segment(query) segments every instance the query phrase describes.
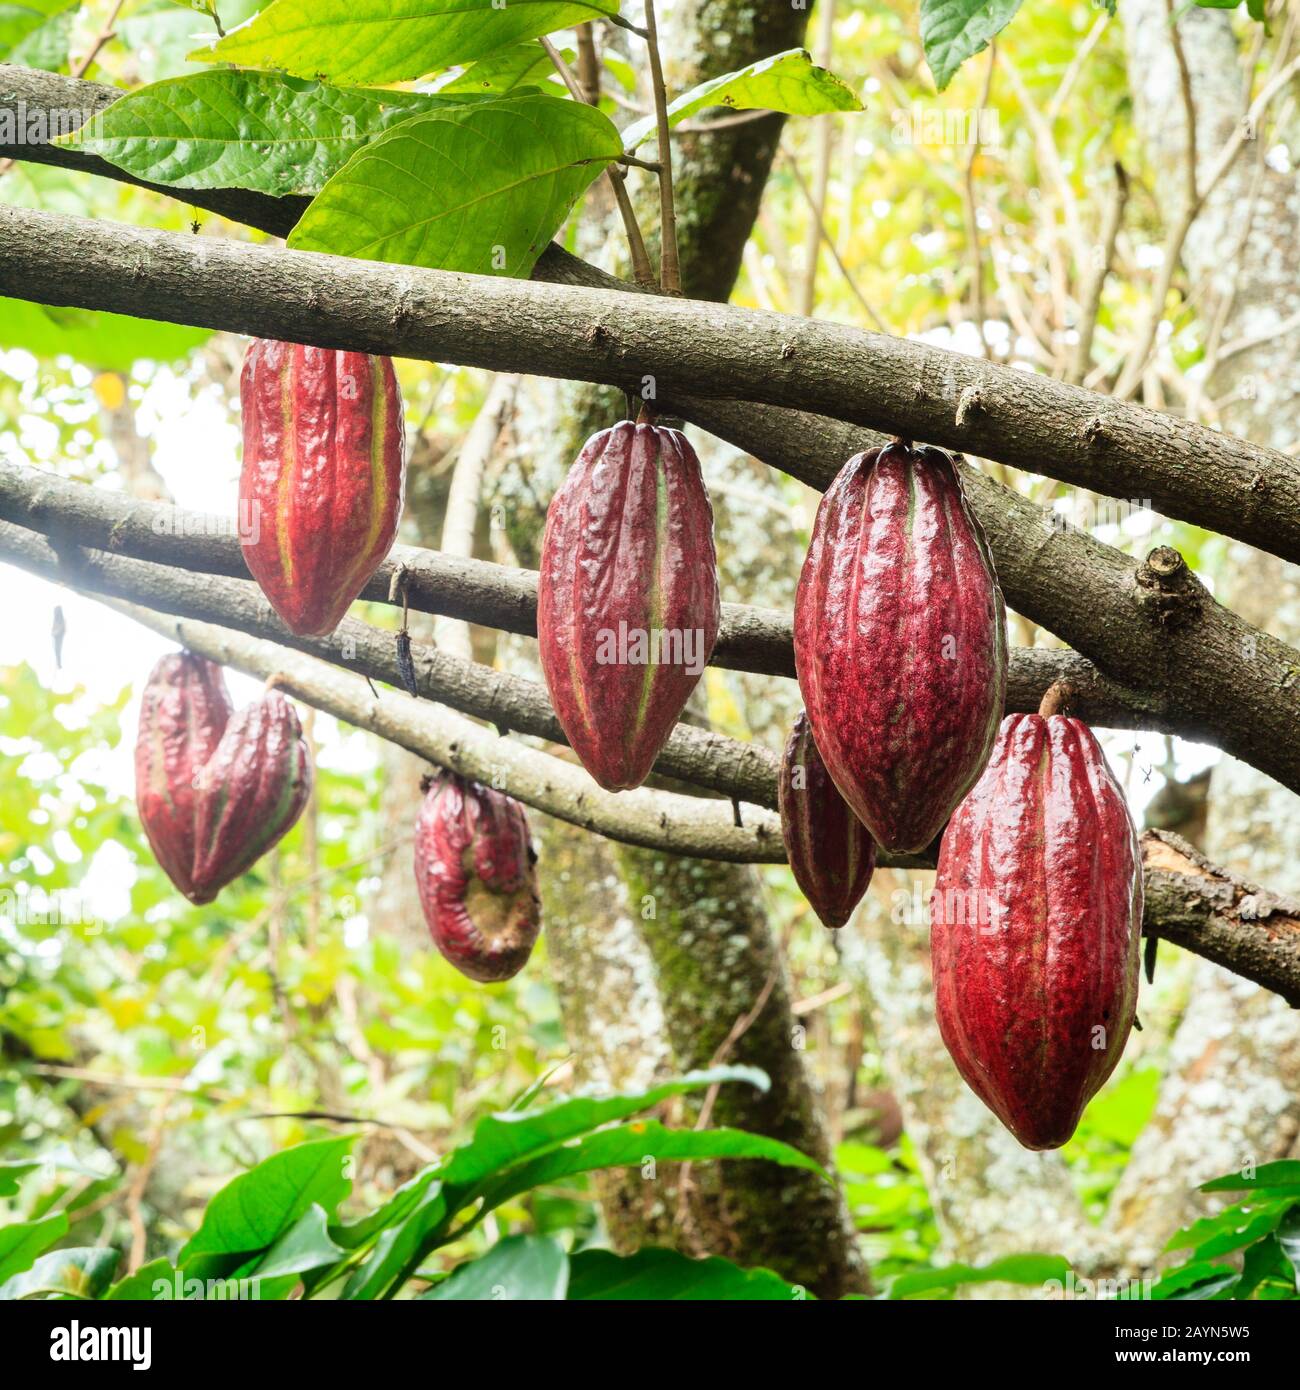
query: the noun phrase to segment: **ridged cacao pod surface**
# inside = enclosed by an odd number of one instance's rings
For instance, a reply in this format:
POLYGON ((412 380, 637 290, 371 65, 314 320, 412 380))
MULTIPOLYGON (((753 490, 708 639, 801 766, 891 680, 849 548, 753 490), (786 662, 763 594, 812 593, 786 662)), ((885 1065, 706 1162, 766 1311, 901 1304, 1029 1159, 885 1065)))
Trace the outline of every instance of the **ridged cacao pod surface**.
POLYGON ((241 405, 244 447, 239 493, 242 546, 247 567, 283 621, 298 635, 325 635, 333 630, 389 551, 401 516, 405 465, 404 425, 401 397, 392 363, 389 358, 257 339, 247 351, 241 377, 241 405))
POLYGON ((945 1044, 966 1081, 1027 1149, 1055 1149, 1070 1137, 1085 1106, 1115 1068, 1127 1040, 1136 1009, 1143 893, 1140 850, 1125 799, 1090 728, 1072 717, 1028 714, 1006 717, 986 772, 952 817, 942 843, 931 906, 933 974, 938 1021, 945 1044))
POLYGON ((711 507, 695 451, 681 432, 638 421, 621 423, 590 438, 550 504, 542 547, 537 616, 541 665, 556 714, 571 746, 594 779, 609 791, 641 785, 676 723, 713 650, 721 617, 711 507))
POLYGON ((875 863, 875 843, 835 786, 817 750, 806 713, 798 715, 786 745, 778 779, 778 800, 784 841, 795 880, 822 922, 831 929, 843 926, 869 886, 875 863))
POLYGON ((307 747, 293 705, 274 689, 234 713, 220 667, 200 656, 183 653, 166 656, 155 666, 143 694, 135 757, 138 811, 152 850, 176 887, 194 904, 210 903, 224 886, 253 866, 295 823, 310 792, 312 773, 307 747))
POLYGON ((165 655, 156 664, 143 690, 135 758, 137 810, 153 853, 175 886, 189 899, 197 901, 194 874, 197 806, 201 798, 201 773, 220 741, 233 710, 221 666, 189 651, 165 655))
POLYGON ((528 960, 540 930, 540 901, 534 868, 535 855, 524 807, 510 796, 449 772, 432 779, 418 814, 415 830, 415 871, 422 908, 435 946, 451 964, 472 980, 489 983, 505 981, 519 972, 528 960))
POLYGON ((965 499, 955 461, 943 450, 897 442, 850 458, 821 501, 796 595, 794 634, 797 675, 818 748, 835 783, 880 846, 895 852, 917 852, 930 844, 978 777, 993 746, 1005 698, 1007 658, 1004 606, 986 540, 965 499))

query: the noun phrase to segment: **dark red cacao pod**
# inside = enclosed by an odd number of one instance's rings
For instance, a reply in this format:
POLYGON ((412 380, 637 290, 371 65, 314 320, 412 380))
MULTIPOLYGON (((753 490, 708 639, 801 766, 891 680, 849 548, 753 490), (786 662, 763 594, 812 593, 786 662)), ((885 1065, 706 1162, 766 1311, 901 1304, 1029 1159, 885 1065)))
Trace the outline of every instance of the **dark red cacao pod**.
POLYGON ((1027 1149, 1055 1149, 1070 1137, 1085 1106, 1115 1068, 1127 1039, 1136 1009, 1143 893, 1140 850, 1128 807, 1091 730, 1075 718, 1029 714, 1006 717, 986 771, 951 819, 942 843, 931 906, 933 974, 938 1021, 945 1044, 966 1081, 1027 1149))
POLYGON ((175 886, 189 899, 197 901, 194 875, 196 818, 203 769, 218 745, 233 711, 221 667, 197 654, 182 652, 165 655, 156 664, 143 691, 135 758, 137 808, 152 852, 175 886))
POLYGON ((556 714, 569 742, 592 777, 607 790, 633 789, 645 780, 712 654, 721 617, 711 508, 695 451, 681 432, 640 422, 623 422, 590 438, 550 505, 542 546, 537 618, 541 665, 556 714))
POLYGON ((1004 605, 982 529, 966 503, 955 460, 940 449, 897 442, 850 458, 821 502, 796 596, 794 634, 797 675, 818 747, 837 786, 879 845, 893 852, 915 852, 928 847, 987 763, 1004 705, 1007 663, 1004 605))
POLYGON ((449 962, 470 979, 486 983, 501 982, 517 974, 527 962, 540 930, 540 901, 534 869, 535 857, 524 807, 508 795, 451 773, 443 773, 430 781, 415 826, 415 872, 421 904, 435 946, 449 962))
POLYGON ((155 667, 143 693, 136 753, 137 806, 151 849, 175 886, 196 905, 212 901, 223 887, 246 871, 292 827, 304 807, 311 785, 311 765, 294 707, 277 691, 271 690, 240 711, 233 713, 221 668, 201 656, 185 653, 164 656, 155 667))
POLYGON ((806 713, 798 715, 786 745, 778 781, 778 799, 784 843, 795 880, 822 922, 831 929, 843 926, 869 886, 875 863, 875 843, 835 786, 816 747, 806 713))
POLYGON ((244 359, 240 390, 244 446, 239 493, 242 546, 247 567, 285 624, 298 635, 325 635, 333 630, 389 551, 401 516, 405 463, 402 400, 390 358, 256 339, 244 359))

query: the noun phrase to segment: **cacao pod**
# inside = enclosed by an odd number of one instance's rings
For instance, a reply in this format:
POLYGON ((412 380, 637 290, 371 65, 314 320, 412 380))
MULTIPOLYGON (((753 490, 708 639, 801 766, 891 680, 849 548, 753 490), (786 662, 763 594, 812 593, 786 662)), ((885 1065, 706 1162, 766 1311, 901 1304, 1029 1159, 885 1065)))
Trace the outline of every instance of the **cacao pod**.
POLYGON ((441 773, 429 783, 415 826, 415 872, 421 905, 435 946, 451 964, 472 980, 490 983, 508 980, 525 966, 540 929, 540 902, 534 870, 535 857, 524 807, 508 795, 451 773, 441 773))
POLYGON ((695 451, 682 433, 647 422, 645 415, 635 425, 625 421, 590 438, 549 507, 542 548, 537 617, 541 664, 555 712, 570 744, 592 777, 607 790, 631 789, 643 783, 712 654, 721 617, 711 508, 695 451))
POLYGON ((297 635, 325 635, 333 630, 389 551, 400 519, 404 489, 405 451, 402 402, 392 362, 388 358, 257 339, 245 355, 240 388, 244 448, 239 492, 242 547, 247 567, 280 617, 297 635))
POLYGON ((194 904, 210 903, 224 886, 245 872, 287 832, 299 817, 311 788, 311 767, 295 709, 278 691, 270 690, 244 709, 233 713, 221 668, 200 656, 183 652, 162 657, 144 688, 135 757, 138 811, 152 850, 176 887, 194 904))
POLYGON ((139 815, 152 851, 174 885, 190 900, 197 901, 194 874, 197 812, 202 771, 218 744, 233 711, 221 666, 187 651, 163 656, 154 667, 143 691, 135 755, 136 795, 139 815))
POLYGON ((929 845, 980 774, 993 745, 1005 697, 1007 658, 1004 605, 982 529, 967 505, 954 459, 943 450, 898 441, 850 458, 820 503, 796 596, 794 634, 797 674, 817 745, 836 785, 879 845, 894 852, 916 852, 929 845))
POLYGON ((1027 1149, 1052 1149, 1067 1142, 1085 1106, 1117 1064, 1135 1016, 1143 892, 1140 849, 1125 799, 1091 730, 1075 718, 1029 714, 1006 717, 984 775, 954 814, 944 835, 931 903, 933 976, 938 1020, 943 1039, 964 1079, 1027 1149))
POLYGON ((778 782, 778 800, 784 841, 795 880, 822 922, 829 928, 843 927, 868 887, 875 865, 875 846, 869 834, 838 791, 817 750, 806 713, 798 715, 786 745, 778 782))

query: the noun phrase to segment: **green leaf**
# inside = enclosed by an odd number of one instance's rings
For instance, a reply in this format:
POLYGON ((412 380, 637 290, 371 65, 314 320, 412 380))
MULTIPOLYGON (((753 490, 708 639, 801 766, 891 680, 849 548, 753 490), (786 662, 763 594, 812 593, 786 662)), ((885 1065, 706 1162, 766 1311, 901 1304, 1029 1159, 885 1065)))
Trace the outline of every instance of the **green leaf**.
POLYGON ((460 1265, 448 1278, 420 1296, 421 1299, 439 1301, 559 1301, 564 1299, 569 1281, 569 1260, 563 1247, 553 1237, 518 1234, 501 1240, 479 1259, 460 1265))
POLYGON ((326 1212, 314 1202, 290 1229, 278 1240, 258 1263, 253 1273, 260 1279, 270 1279, 288 1275, 299 1275, 331 1265, 346 1253, 328 1236, 326 1212))
POLYGON ((473 102, 475 97, 340 87, 272 74, 222 70, 162 81, 123 96, 85 126, 55 141, 103 158, 139 178, 183 188, 200 189, 241 187, 276 195, 314 194, 352 155, 385 130, 415 115, 473 102))
POLYGON ((0 1163, 0 1197, 12 1196, 17 1193, 21 1180, 41 1166, 43 1160, 26 1160, 0 1163))
POLYGON ((1300 1160, 1280 1160, 1258 1166, 1249 1177, 1236 1173, 1227 1174, 1201 1185, 1199 1191, 1206 1192, 1300 1188, 1300 1160))
POLYGON ((983 50, 1017 13, 1022 0, 922 0, 920 18, 922 44, 938 90, 945 90, 959 66, 967 59, 983 50))
MULTIPOLYGON (((133 1274, 128 1275, 113 1285, 104 1295, 106 1301, 162 1301, 173 1298, 178 1281, 179 1271, 168 1259, 160 1258, 144 1265, 133 1274), (161 1282, 166 1284, 168 1292, 160 1297, 156 1285, 161 1282)), ((185 1276, 179 1276, 182 1283, 185 1276)))
POLYGON ((1244 1254, 1240 1281, 1234 1293, 1234 1300, 1248 1300, 1265 1280, 1278 1275, 1289 1275, 1287 1264, 1275 1233, 1247 1248, 1244 1254))
POLYGON ((72 13, 80 8, 80 0, 14 0, 10 3, 0 3, 0 62, 54 71, 66 67, 68 58, 68 38, 72 13))
POLYGON ((797 1301, 814 1297, 805 1290, 789 1284, 773 1271, 764 1268, 744 1269, 720 1257, 695 1260, 669 1249, 645 1248, 625 1258, 604 1250, 589 1250, 570 1256, 569 1301, 620 1300, 678 1301, 689 1300, 751 1301, 797 1301))
POLYGON ((444 1230, 454 1215, 447 1203, 441 1183, 424 1190, 419 1202, 396 1225, 383 1229, 370 1255, 354 1272, 345 1287, 343 1297, 349 1300, 372 1300, 381 1297, 402 1273, 417 1263, 426 1245, 432 1246, 434 1233, 444 1230))
POLYGON ((38 1258, 29 1269, 12 1277, 0 1286, 0 1301, 11 1301, 30 1297, 57 1296, 96 1300, 110 1283, 119 1258, 118 1252, 110 1248, 71 1248, 53 1251, 38 1258))
POLYGON ((525 277, 582 192, 621 149, 618 132, 606 116, 589 106, 535 94, 457 107, 408 120, 364 147, 324 186, 287 241, 290 247, 440 269, 525 277))
POLYGON ((0 298, 0 348, 21 348, 38 357, 51 358, 68 355, 89 366, 110 370, 128 370, 139 358, 168 363, 183 357, 210 337, 210 331, 103 312, 44 306, 21 300, 0 298))
POLYGON ((183 1265, 198 1255, 243 1255, 265 1249, 283 1237, 315 1202, 331 1213, 351 1189, 350 1179, 344 1175, 345 1163, 354 1135, 335 1139, 307 1142, 277 1153, 226 1185, 211 1199, 199 1229, 181 1251, 178 1262, 183 1265))
POLYGON ((752 1067, 735 1066, 696 1071, 641 1092, 630 1092, 601 1097, 577 1096, 540 1109, 507 1112, 486 1117, 477 1124, 472 1141, 453 1152, 443 1173, 446 1183, 460 1187, 470 1186, 513 1164, 604 1125, 648 1110, 675 1096, 729 1082, 745 1082, 765 1092, 770 1084, 764 1073, 752 1067))
POLYGON ((1165 1246, 1166 1250, 1194 1248, 1195 1258, 1210 1259, 1252 1243, 1264 1237, 1275 1228, 1289 1205, 1289 1199, 1283 1198, 1261 1206, 1254 1198, 1251 1203, 1232 1206, 1210 1217, 1203 1218, 1176 1233, 1165 1246))
POLYGON ((655 1121, 641 1121, 600 1131, 553 1150, 512 1169, 482 1189, 484 1211, 533 1188, 578 1174, 599 1169, 640 1165, 648 1159, 671 1161, 730 1159, 764 1159, 813 1172, 831 1181, 817 1161, 780 1141, 734 1129, 672 1130, 655 1121))
MULTIPOLYGON (((551 94, 564 96, 564 89, 551 80, 557 72, 549 56, 538 43, 531 42, 506 49, 472 64, 452 81, 438 86, 438 94, 471 93, 505 95, 523 88, 533 88, 551 94)), ((570 48, 560 51, 566 62, 572 63, 576 54, 570 48)))
POLYGON ((505 48, 596 18, 618 15, 618 0, 510 0, 506 5, 493 0, 275 0, 247 24, 237 28, 214 46, 189 55, 196 61, 230 62, 236 65, 280 69, 299 76, 330 78, 355 83, 386 83, 413 79, 434 71, 479 59, 505 48))
POLYGON ((37 1257, 68 1232, 67 1214, 59 1213, 42 1220, 24 1223, 17 1223, 0 1228, 0 1283, 30 1268, 37 1257))
POLYGON ((1155 1301, 1183 1300, 1193 1296, 1197 1299, 1212 1297, 1229 1283, 1235 1283, 1238 1278, 1236 1271, 1226 1269, 1223 1265, 1205 1261, 1197 1260, 1171 1270, 1161 1277, 1153 1287, 1151 1297, 1155 1301))
POLYGON ((1045 1284, 1053 1280, 1064 1281, 1071 1270, 1068 1261, 1062 1256, 1028 1253, 1004 1257, 981 1267, 958 1263, 940 1268, 919 1270, 898 1276, 890 1285, 888 1298, 897 1299, 938 1289, 951 1289, 965 1284, 992 1282, 1007 1282, 1026 1285, 1045 1284))
POLYGON ((1240 1276, 1234 1271, 1224 1270, 1214 1277, 1186 1288, 1171 1292, 1166 1295, 1164 1301, 1219 1301, 1222 1295, 1230 1293, 1239 1283, 1240 1276))
MULTIPOLYGON (((673 126, 704 108, 724 106, 736 109, 766 109, 798 115, 813 115, 839 111, 861 111, 863 106, 850 88, 830 72, 814 64, 806 50, 791 49, 707 81, 677 97, 668 107, 669 121, 673 126)), ((623 132, 624 149, 632 151, 655 131, 655 117, 651 115, 632 122, 623 132)))

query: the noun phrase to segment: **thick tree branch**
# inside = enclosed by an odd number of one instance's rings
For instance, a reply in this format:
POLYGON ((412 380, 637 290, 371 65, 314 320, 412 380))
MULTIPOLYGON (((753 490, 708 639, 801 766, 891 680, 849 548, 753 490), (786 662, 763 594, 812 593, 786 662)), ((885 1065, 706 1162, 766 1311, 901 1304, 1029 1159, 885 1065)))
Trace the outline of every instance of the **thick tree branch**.
POLYGON ((7 208, 0 215, 0 292, 44 303, 101 309, 307 343, 610 384, 634 393, 652 376, 660 396, 731 398, 815 411, 845 421, 963 450, 1111 495, 1137 499, 1163 511, 1300 561, 1300 473, 1290 457, 1195 424, 1052 380, 917 343, 830 324, 718 305, 355 261, 7 208))
MULTIPOLYGON (((252 581, 204 576, 42 538, 36 533, 0 521, 0 557, 30 572, 81 591, 130 601, 172 615, 216 623, 302 651, 362 675, 400 687, 402 682, 396 657, 395 636, 348 617, 326 638, 299 637, 288 631, 252 581)), ((420 695, 495 724, 501 731, 512 730, 561 743, 566 740, 543 687, 522 677, 451 657, 430 646, 413 643, 412 654, 420 695)), ((776 756, 759 744, 745 743, 687 725, 678 725, 655 766, 659 772, 730 798, 775 808, 776 756)))
MULTIPOLYGON (((531 806, 615 840, 679 854, 741 862, 784 862, 779 823, 772 812, 749 806, 742 827, 734 826, 731 807, 717 801, 645 789, 615 795, 598 790, 580 767, 492 733, 449 711, 395 690, 376 695, 353 672, 394 683, 398 675, 388 635, 350 618, 328 639, 298 639, 285 631, 249 582, 195 576, 144 562, 69 548, 56 552, 44 537, 0 522, 0 557, 29 571, 76 588, 212 659, 261 678, 280 672, 285 688, 303 701, 457 772, 499 785, 531 806), (194 611, 213 614, 241 631, 122 602, 115 594, 134 594, 172 614, 194 611)), ((1296 1003, 1300 995, 1300 906, 1239 882, 1172 836, 1150 832, 1144 837, 1147 895, 1144 929, 1229 968, 1296 1003)), ((463 700, 471 712, 510 712, 522 733, 555 727, 543 694, 521 679, 479 669, 426 649, 415 654, 422 685, 433 697, 463 700)), ((765 750, 679 725, 657 769, 719 788, 743 785, 764 806, 775 803, 775 758, 765 750)), ((931 851, 917 856, 880 855, 882 867, 933 867, 931 851)))
MULTIPOLYGON (((233 520, 143 501, 0 459, 0 519, 42 533, 58 547, 71 544, 202 574, 248 579, 233 520)), ((410 608, 527 636, 536 636, 537 572, 398 544, 361 593, 364 599, 390 604, 394 577, 401 571, 410 608)), ((1149 710, 1147 696, 1106 679, 1089 661, 1070 651, 1016 649, 1012 654, 1007 703, 1008 712, 1036 711, 1043 692, 1056 681, 1069 681, 1077 715, 1098 726, 1181 732, 1149 710)), ((711 665, 759 674, 794 677, 791 615, 748 605, 724 604, 722 625, 711 665)))
POLYGON ((1146 900, 1144 934, 1164 938, 1282 995, 1293 1007, 1300 1007, 1300 900, 1274 895, 1213 864, 1180 836, 1150 829, 1142 837, 1146 900))
POLYGON ((528 805, 579 826, 629 844, 691 856, 743 862, 780 862, 785 855, 775 814, 754 809, 745 828, 735 827, 729 804, 645 788, 615 794, 599 790, 580 767, 495 734, 446 709, 392 690, 376 696, 360 677, 312 657, 211 624, 169 617, 124 602, 104 600, 108 605, 161 635, 222 664, 260 679, 276 675, 283 691, 356 727, 377 734, 438 765, 502 789, 528 805))

